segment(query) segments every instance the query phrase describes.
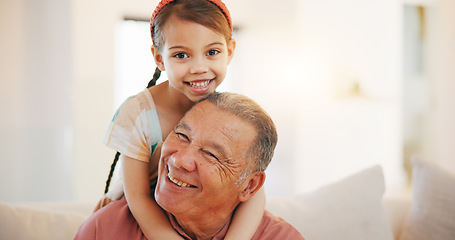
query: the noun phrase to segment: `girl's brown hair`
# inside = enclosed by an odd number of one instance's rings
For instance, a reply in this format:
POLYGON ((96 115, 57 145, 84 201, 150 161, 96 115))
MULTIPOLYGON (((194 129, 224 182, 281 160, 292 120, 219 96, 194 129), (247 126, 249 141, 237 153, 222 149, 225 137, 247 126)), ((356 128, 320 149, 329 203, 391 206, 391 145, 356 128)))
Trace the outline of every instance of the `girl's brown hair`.
POLYGON ((214 3, 208 0, 174 0, 163 7, 152 20, 151 25, 151 33, 153 42, 160 51, 165 41, 165 37, 163 33, 163 30, 168 19, 174 15, 181 19, 182 19, 198 23, 224 36, 227 42, 232 38, 232 31, 230 23, 229 15, 224 15, 230 13, 225 13, 214 3))

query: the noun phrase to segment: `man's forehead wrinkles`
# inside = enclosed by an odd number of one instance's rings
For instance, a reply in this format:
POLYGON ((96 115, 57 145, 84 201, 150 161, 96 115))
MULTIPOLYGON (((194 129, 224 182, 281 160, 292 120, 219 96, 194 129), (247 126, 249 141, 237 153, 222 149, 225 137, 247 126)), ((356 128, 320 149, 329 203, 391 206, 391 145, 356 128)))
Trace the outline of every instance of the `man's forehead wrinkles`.
POLYGON ((235 131, 231 128, 226 127, 222 127, 222 129, 220 130, 223 135, 228 139, 231 141, 233 141, 233 139, 232 132, 235 131))
POLYGON ((193 111, 194 109, 197 113, 198 111, 197 115, 202 114, 204 114, 206 109, 205 109, 206 107, 204 105, 205 102, 204 101, 202 102, 192 109, 193 111))

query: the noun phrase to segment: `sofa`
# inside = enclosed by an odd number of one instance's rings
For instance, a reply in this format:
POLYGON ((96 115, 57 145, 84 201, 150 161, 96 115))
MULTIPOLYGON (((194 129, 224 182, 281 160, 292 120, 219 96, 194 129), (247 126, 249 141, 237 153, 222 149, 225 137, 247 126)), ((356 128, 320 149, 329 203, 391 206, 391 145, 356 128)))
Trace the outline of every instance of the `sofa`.
MULTIPOLYGON (((455 176, 435 165, 415 158, 413 162, 413 186, 412 193, 405 192, 398 194, 384 196, 385 190, 383 172, 381 166, 375 166, 311 192, 288 197, 274 197, 268 198, 266 208, 271 212, 285 219, 297 228, 307 240, 329 240, 333 239, 358 240, 455 240, 455 176)), ((0 239, 54 240, 71 239, 81 223, 91 214, 95 203, 0 203, 0 239)))

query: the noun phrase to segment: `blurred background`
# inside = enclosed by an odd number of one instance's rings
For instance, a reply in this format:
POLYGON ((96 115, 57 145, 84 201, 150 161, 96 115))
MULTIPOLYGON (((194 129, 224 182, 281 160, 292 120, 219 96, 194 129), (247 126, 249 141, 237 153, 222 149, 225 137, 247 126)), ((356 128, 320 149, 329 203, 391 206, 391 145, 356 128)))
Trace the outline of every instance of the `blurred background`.
MULTIPOLYGON (((225 0, 233 18, 237 48, 226 80, 219 89, 246 94, 258 102, 270 113, 278 128, 279 141, 274 158, 267 172, 266 191, 268 195, 291 195, 309 191, 374 165, 381 165, 384 170, 387 192, 402 191, 410 186, 410 158, 417 156, 438 164, 455 173, 455 21, 455 0, 384 0, 380 1, 346 0, 225 0)), ((102 144, 102 139, 115 110, 125 98, 142 90, 152 76, 154 68, 151 55, 148 19, 159 0, 0 0, 0 201, 97 201, 102 195, 109 168, 115 153, 102 144)))

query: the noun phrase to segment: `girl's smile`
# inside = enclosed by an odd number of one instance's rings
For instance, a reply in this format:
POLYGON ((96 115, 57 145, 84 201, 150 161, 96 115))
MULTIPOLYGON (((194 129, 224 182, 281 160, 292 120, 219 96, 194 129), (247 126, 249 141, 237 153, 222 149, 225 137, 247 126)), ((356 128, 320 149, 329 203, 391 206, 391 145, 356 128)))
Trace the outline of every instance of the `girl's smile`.
POLYGON ((186 82, 190 87, 193 92, 197 93, 202 94, 210 89, 210 84, 215 80, 213 79, 209 80, 197 80, 189 82, 186 82))

